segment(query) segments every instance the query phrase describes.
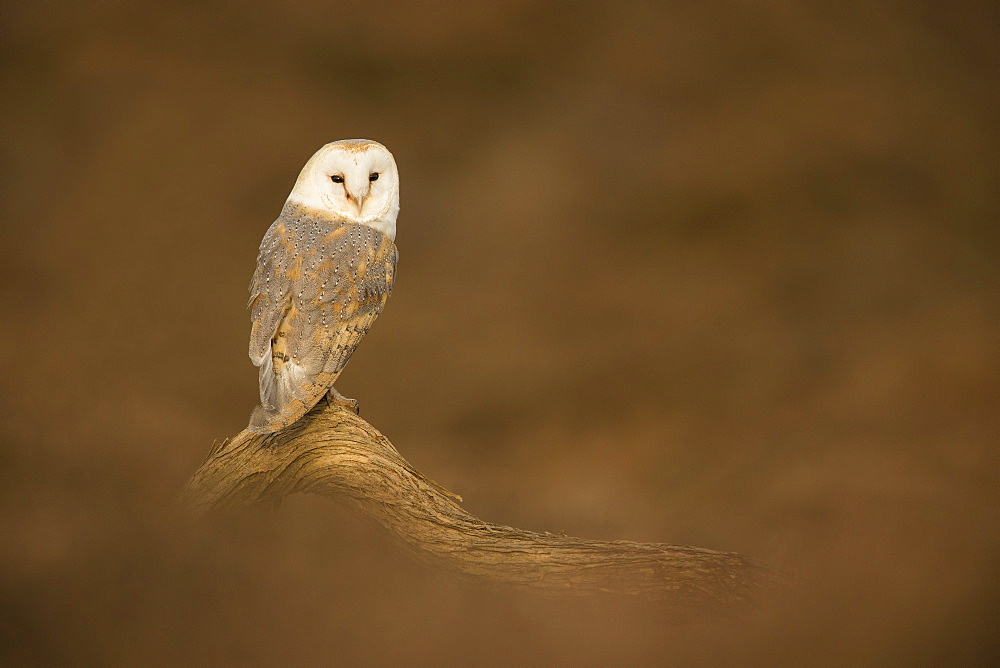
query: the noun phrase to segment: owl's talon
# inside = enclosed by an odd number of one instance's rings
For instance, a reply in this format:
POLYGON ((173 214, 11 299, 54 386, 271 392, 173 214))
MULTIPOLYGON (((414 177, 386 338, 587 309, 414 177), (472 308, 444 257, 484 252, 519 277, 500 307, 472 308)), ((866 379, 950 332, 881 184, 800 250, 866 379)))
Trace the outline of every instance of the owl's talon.
POLYGON ((344 407, 351 411, 357 415, 360 415, 360 411, 359 402, 355 399, 346 397, 342 395, 335 389, 331 387, 328 391, 326 395, 328 405, 336 405, 344 407))

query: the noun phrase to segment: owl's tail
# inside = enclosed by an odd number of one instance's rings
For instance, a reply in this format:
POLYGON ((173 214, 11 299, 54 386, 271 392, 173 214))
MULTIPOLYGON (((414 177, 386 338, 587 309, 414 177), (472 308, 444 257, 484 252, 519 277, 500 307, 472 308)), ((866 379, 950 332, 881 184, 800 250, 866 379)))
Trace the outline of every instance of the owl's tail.
POLYGON ((248 428, 249 431, 259 434, 268 434, 276 432, 286 427, 295 421, 298 415, 290 418, 282 416, 279 412, 272 410, 267 410, 264 406, 258 405, 253 410, 250 417, 248 428))
POLYGON ((280 368, 279 372, 275 374, 272 357, 268 356, 264 359, 259 370, 261 394, 261 404, 255 407, 251 415, 248 428, 252 433, 265 434, 273 433, 292 424, 312 409, 323 397, 339 375, 339 372, 332 373, 324 372, 312 375, 296 362, 285 362, 280 368))

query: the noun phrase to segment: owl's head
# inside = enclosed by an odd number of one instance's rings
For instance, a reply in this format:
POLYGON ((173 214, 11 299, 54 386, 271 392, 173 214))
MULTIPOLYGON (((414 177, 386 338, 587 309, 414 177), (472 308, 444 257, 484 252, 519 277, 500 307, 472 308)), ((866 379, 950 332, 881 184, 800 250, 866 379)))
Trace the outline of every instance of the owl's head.
POLYGON ((399 186, 397 169, 392 154, 378 142, 361 139, 337 141, 327 144, 314 154, 301 171, 287 201, 330 214, 337 219, 368 225, 381 231, 394 240, 397 214, 399 209, 399 186))

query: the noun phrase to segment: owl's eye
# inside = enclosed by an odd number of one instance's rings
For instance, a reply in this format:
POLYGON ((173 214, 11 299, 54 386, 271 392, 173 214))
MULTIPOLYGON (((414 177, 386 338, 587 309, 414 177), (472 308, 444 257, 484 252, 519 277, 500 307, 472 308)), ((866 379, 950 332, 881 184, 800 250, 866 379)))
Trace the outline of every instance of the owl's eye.
POLYGON ((332 174, 331 179, 334 183, 343 183, 344 181, 344 177, 340 175, 333 175, 332 174))
POLYGON ((373 182, 379 179, 379 174, 378 172, 374 172, 369 175, 369 179, 372 183, 373 182))

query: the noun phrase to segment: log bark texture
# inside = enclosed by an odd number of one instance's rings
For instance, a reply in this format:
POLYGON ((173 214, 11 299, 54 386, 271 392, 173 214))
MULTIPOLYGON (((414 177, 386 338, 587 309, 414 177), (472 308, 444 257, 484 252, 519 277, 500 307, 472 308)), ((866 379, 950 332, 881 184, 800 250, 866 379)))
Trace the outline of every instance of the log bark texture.
POLYGON ((190 480, 180 499, 185 506, 196 511, 237 507, 280 498, 299 491, 329 496, 376 522, 426 564, 485 584, 517 587, 564 595, 583 595, 606 592, 659 600, 679 609, 717 610, 762 600, 788 582, 787 577, 740 554, 683 546, 623 541, 600 541, 522 530, 483 521, 464 510, 458 503, 461 499, 412 468, 380 432, 347 409, 322 404, 289 428, 266 436, 244 431, 216 446, 190 480))

